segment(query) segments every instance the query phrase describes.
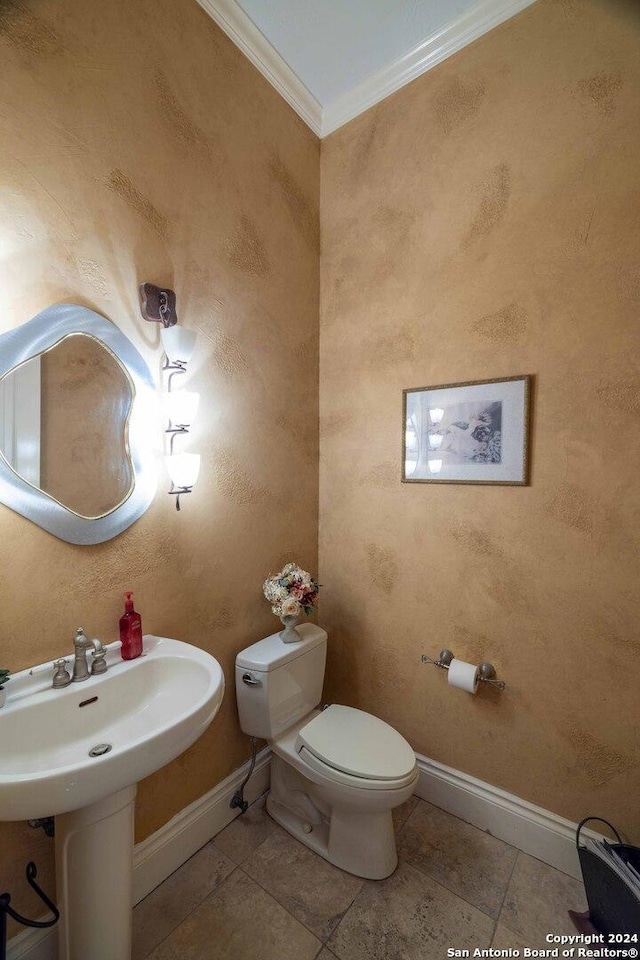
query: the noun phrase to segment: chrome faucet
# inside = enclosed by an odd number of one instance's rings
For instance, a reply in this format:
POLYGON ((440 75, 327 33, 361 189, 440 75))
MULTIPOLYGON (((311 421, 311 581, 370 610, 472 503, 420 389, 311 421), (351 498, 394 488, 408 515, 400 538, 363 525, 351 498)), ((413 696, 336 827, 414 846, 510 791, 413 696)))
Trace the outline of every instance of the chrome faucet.
POLYGON ((90 675, 101 674, 107 672, 106 649, 98 639, 90 639, 85 636, 83 628, 78 628, 74 642, 75 651, 72 681, 79 682, 88 679, 90 675), (87 651, 93 647, 93 660, 90 670, 87 663, 87 651))

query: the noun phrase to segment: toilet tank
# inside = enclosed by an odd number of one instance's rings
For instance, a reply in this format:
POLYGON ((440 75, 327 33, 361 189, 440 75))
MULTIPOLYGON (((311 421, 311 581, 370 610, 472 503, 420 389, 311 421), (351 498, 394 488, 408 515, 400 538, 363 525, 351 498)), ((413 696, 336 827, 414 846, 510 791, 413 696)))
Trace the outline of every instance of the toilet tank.
POLYGON ((296 628, 302 639, 297 643, 285 644, 276 633, 250 646, 237 655, 235 669, 237 702, 241 729, 248 735, 271 741, 319 705, 321 699, 326 659, 327 635, 323 629, 311 623, 303 623, 296 628))

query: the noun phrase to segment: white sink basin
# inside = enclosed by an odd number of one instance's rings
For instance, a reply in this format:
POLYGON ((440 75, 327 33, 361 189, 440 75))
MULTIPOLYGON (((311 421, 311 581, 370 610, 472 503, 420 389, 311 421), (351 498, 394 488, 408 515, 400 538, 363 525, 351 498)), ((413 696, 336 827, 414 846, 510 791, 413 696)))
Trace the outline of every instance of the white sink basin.
MULTIPOLYGON (((107 647, 108 672, 62 689, 51 689, 53 670, 50 662, 13 675, 6 687, 7 701, 0 713, 0 820, 22 820, 60 814, 87 806, 155 772, 184 751, 205 731, 220 707, 224 691, 224 676, 217 660, 204 651, 178 640, 148 636, 144 638, 144 656, 132 661, 121 660, 119 641, 107 647), (100 744, 110 744, 110 751, 92 758, 88 751, 100 744)), ((69 672, 74 659, 67 656, 69 672)))

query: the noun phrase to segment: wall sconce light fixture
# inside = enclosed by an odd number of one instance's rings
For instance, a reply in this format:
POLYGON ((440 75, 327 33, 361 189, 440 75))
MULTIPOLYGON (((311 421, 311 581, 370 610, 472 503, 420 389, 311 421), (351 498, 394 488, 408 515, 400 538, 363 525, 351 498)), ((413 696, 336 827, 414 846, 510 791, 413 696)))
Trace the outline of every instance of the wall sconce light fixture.
POLYGON ((199 394, 181 389, 174 389, 173 376, 185 374, 194 349, 197 334, 178 325, 177 321, 175 292, 167 288, 161 288, 149 283, 143 283, 140 288, 142 314, 145 320, 162 323, 161 336, 165 357, 162 370, 167 373, 164 407, 168 422, 165 432, 168 438, 168 452, 165 456, 165 463, 171 482, 169 494, 175 496, 176 509, 180 511, 180 495, 191 492, 198 478, 200 466, 200 455, 186 452, 174 453, 174 442, 177 436, 187 436, 198 409, 199 394))

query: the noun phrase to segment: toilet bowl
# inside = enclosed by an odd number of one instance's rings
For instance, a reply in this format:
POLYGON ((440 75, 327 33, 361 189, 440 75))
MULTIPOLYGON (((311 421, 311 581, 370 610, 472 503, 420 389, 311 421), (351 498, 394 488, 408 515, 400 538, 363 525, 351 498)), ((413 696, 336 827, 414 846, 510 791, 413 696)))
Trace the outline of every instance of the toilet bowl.
POLYGON ((326 655, 327 632, 309 623, 299 627, 301 643, 284 645, 276 633, 239 654, 236 660, 236 686, 241 727, 245 733, 269 740, 272 748, 271 787, 267 800, 268 813, 291 834, 337 867, 367 879, 383 879, 391 874, 398 863, 391 811, 411 797, 419 776, 414 753, 407 741, 387 723, 359 709, 335 704, 319 710, 326 655))

